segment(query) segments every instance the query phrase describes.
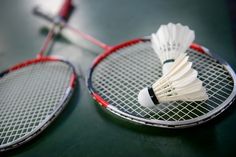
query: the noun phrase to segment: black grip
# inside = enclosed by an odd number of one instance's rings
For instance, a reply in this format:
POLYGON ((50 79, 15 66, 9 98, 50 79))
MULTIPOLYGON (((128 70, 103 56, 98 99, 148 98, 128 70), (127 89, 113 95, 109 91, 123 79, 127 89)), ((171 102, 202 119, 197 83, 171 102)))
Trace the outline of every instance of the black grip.
POLYGON ((33 8, 33 14, 46 20, 50 22, 54 22, 54 15, 53 15, 50 13, 49 13, 41 8, 42 7, 37 6, 33 8))

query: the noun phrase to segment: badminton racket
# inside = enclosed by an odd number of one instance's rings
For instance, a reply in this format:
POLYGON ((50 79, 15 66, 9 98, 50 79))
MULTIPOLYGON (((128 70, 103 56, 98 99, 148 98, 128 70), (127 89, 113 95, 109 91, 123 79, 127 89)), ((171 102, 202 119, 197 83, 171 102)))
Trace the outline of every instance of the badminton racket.
MULTIPOLYGON (((55 35, 55 31, 58 25, 54 24, 52 28, 49 32, 41 49, 37 56, 37 58, 28 60, 13 66, 6 70, 0 73, 0 151, 5 151, 19 146, 32 139, 46 128, 59 114, 63 109, 71 96, 75 86, 76 80, 76 73, 72 64, 65 60, 50 56, 45 56, 44 54, 47 50, 55 35)), ((68 18, 71 5, 71 0, 65 0, 58 14, 58 18, 65 20, 68 18)))
MULTIPOLYGON (((193 62, 193 68, 197 70, 199 79, 203 81, 203 86, 206 87, 207 93, 209 97, 208 101, 196 102, 189 102, 179 101, 166 103, 162 103, 153 108, 146 108, 141 106, 138 102, 137 98, 139 91, 145 87, 149 86, 159 78, 162 76, 162 65, 151 46, 150 37, 141 38, 130 40, 114 46, 107 45, 91 36, 61 21, 60 23, 67 28, 85 39, 102 48, 105 51, 95 59, 90 69, 87 81, 87 85, 91 95, 97 102, 109 112, 132 122, 153 126, 167 128, 184 128, 198 125, 206 122, 212 119, 221 113, 233 103, 236 93, 236 87, 235 83, 236 79, 234 71, 229 64, 219 57, 213 55, 204 47, 194 43, 190 47, 187 51, 190 61, 193 62)), ((52 17, 45 13, 38 10, 36 14, 51 21, 52 17)))

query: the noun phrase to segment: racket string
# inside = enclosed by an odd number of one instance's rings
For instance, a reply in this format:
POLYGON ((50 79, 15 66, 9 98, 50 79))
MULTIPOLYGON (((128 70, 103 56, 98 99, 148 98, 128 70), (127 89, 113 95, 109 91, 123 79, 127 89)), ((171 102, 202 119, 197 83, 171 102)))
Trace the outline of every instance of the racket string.
POLYGON ((203 84, 206 88, 209 96, 209 101, 195 102, 181 102, 183 101, 165 103, 161 104, 154 108, 145 108, 139 105, 137 101, 137 94, 141 89, 154 83, 162 74, 162 67, 159 59, 152 49, 149 42, 143 42, 141 43, 120 49, 116 52, 110 55, 95 67, 92 77, 92 83, 95 90, 102 98, 122 112, 127 113, 133 116, 150 120, 151 119, 167 121, 183 121, 196 118, 205 115, 219 107, 229 96, 233 90, 234 84, 232 77, 226 69, 214 59, 206 55, 201 54, 192 50, 187 50, 190 57, 190 61, 194 59, 193 68, 199 72, 199 79, 203 80, 203 84))

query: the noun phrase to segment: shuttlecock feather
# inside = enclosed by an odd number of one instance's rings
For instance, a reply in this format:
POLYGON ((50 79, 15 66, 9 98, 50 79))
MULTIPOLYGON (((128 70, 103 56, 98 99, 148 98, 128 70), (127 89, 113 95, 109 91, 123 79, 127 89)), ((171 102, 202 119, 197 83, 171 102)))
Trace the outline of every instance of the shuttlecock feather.
POLYGON ((141 90, 138 96, 138 100, 141 105, 147 107, 151 107, 163 102, 174 101, 182 100, 183 101, 198 101, 207 100, 208 98, 206 91, 202 84, 202 81, 197 78, 198 72, 192 68, 192 63, 188 61, 188 57, 185 53, 181 53, 176 59, 173 65, 167 73, 165 74, 158 80, 149 88, 145 88, 141 90))
POLYGON ((180 24, 176 24, 170 23, 167 25, 161 25, 157 32, 157 33, 152 34, 151 39, 152 46, 154 50, 157 54, 161 61, 163 65, 162 70, 163 68, 163 74, 166 74, 171 68, 176 58, 182 53, 186 52, 186 51, 189 47, 195 38, 195 34, 194 31, 190 30, 188 26, 184 26, 180 24))

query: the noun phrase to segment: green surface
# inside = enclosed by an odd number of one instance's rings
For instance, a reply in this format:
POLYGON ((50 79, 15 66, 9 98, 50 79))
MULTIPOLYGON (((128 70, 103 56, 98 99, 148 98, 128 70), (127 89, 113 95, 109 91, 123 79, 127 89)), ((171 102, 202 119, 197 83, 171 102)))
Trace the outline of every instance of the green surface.
MULTIPOLYGON (((235 156, 236 135, 235 134, 236 109, 233 105, 222 115, 215 119, 201 126, 188 129, 178 130, 172 130, 148 127, 133 124, 115 117, 103 111, 91 98, 85 85, 85 76, 92 61, 102 50, 82 39, 78 39, 76 45, 70 43, 64 40, 58 40, 53 50, 54 54, 62 54, 69 57, 74 63, 78 69, 81 68, 79 83, 71 101, 61 115, 39 136, 27 144, 0 156, 8 155, 13 156, 48 156, 52 157, 57 156, 156 156, 163 157, 168 156, 173 157, 183 156, 190 157, 201 156, 205 157, 214 156, 235 156)), ((234 69, 236 69, 236 56, 233 44, 233 40, 226 2, 222 0, 212 1, 201 0, 197 1, 193 0, 145 0, 80 0, 80 3, 76 1, 75 4, 80 6, 76 8, 70 22, 71 24, 107 43, 112 45, 133 38, 148 35, 157 30, 160 24, 165 24, 169 22, 179 22, 189 26, 196 32, 196 42, 202 44, 207 47, 213 52, 221 56, 231 64, 234 69)), ((61 0, 40 1, 34 0, 7 0, 1 1, 0 10, 0 69, 1 71, 14 64, 26 59, 33 58, 39 49, 46 35, 41 31, 46 22, 34 17, 31 13, 32 8, 37 4, 46 5, 50 6, 54 8, 61 4, 61 0)))

